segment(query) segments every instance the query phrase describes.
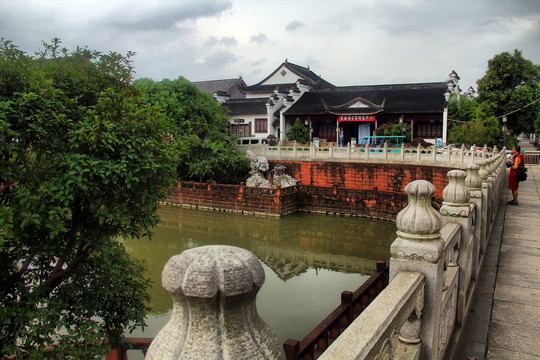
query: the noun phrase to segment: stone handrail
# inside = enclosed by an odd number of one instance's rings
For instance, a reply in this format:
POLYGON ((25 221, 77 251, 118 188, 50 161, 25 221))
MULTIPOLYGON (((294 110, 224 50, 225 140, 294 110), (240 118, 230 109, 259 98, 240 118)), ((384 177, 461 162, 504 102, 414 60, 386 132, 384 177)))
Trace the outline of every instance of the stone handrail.
POLYGON ((283 345, 287 360, 306 359, 315 359, 318 355, 326 350, 332 338, 337 337, 343 329, 348 327, 356 317, 364 311, 377 297, 388 284, 389 266, 388 262, 379 261, 377 264, 377 271, 354 292, 348 291, 343 291, 341 295, 342 303, 300 341, 293 339, 287 339, 283 345))
POLYGON ((501 151, 488 158, 467 166, 467 172, 460 170, 452 170, 448 172, 449 183, 443 192, 443 204, 439 212, 431 206, 431 198, 435 192, 435 186, 424 180, 416 180, 405 186, 410 203, 396 217, 397 237, 391 247, 390 278, 389 291, 383 291, 379 296, 353 324, 328 349, 319 359, 343 358, 356 359, 442 359, 452 354, 470 306, 472 295, 476 287, 476 281, 493 223, 500 197, 506 183, 505 152, 501 151), (412 349, 403 344, 403 323, 394 319, 412 312, 406 303, 410 296, 411 288, 403 284, 405 276, 413 277, 423 275, 422 283, 425 288, 422 296, 424 305, 421 317, 415 314, 409 315, 409 331, 419 334, 416 347, 412 349), (389 312, 383 310, 393 304, 398 307, 389 312), (394 338, 399 331, 399 341, 394 338))
POLYGON ((277 145, 259 144, 237 145, 238 149, 245 152, 250 151, 259 156, 264 156, 270 160, 306 160, 329 161, 380 161, 414 163, 422 162, 431 163, 440 163, 461 165, 477 163, 481 159, 489 159, 498 153, 496 146, 491 152, 485 147, 480 150, 474 145, 470 150, 463 147, 459 149, 453 148, 438 148, 434 146, 423 148, 422 146, 412 147, 402 145, 398 147, 389 147, 387 143, 380 147, 367 145, 359 147, 353 147, 349 144, 343 147, 335 146, 317 146, 313 143, 306 145, 301 145, 294 143, 289 145, 283 144, 277 145))
POLYGON ((383 359, 394 358, 395 351, 410 354, 412 359, 420 356, 420 334, 422 313, 424 305, 424 275, 418 272, 401 272, 381 293, 377 298, 334 342, 319 358, 319 360, 342 359, 383 359))

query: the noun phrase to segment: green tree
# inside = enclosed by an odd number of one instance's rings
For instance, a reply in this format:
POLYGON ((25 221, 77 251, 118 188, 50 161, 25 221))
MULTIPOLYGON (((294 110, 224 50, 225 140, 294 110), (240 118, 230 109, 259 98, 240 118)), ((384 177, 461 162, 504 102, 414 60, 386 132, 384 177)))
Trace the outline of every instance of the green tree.
POLYGON ((238 183, 246 178, 249 172, 249 159, 237 150, 230 134, 228 110, 213 99, 211 95, 198 90, 194 84, 179 76, 176 80, 165 79, 157 82, 150 79, 140 79, 135 81, 134 85, 143 95, 147 101, 158 106, 171 124, 171 135, 172 141, 181 154, 178 169, 178 175, 182 180, 205 181, 213 181, 221 183, 238 183))
MULTIPOLYGON (((402 124, 387 123, 378 127, 375 131, 377 136, 402 136, 402 124)), ((403 126, 403 137, 404 135, 403 141, 406 142, 410 141, 412 132, 411 133, 411 128, 410 124, 404 123, 403 126)), ((395 144, 398 142, 393 139, 388 139, 389 144, 395 144)))
POLYGON ((237 184, 245 180, 249 171, 249 161, 245 155, 237 150, 235 146, 231 143, 226 142, 220 139, 215 140, 207 139, 201 139, 194 135, 184 135, 176 143, 179 153, 179 161, 178 172, 183 178, 196 180, 200 182, 209 181, 215 181, 224 184, 237 184))
POLYGON ((520 110, 508 116, 508 128, 518 135, 523 132, 534 132, 535 126, 540 131, 540 102, 534 102, 540 98, 540 66, 535 64, 530 60, 523 58, 521 51, 516 49, 513 53, 505 52, 497 55, 488 62, 488 68, 485 75, 477 81, 478 87, 479 101, 490 106, 495 116, 500 116, 518 109, 520 110))
POLYGON ((481 146, 486 145, 490 146, 501 145, 502 131, 498 121, 488 103, 480 103, 474 99, 469 99, 465 97, 458 99, 452 99, 449 105, 449 118, 452 125, 449 130, 448 142, 454 144, 462 144, 468 147, 474 145, 481 146))
MULTIPOLYGON (((465 96, 456 96, 456 94, 453 94, 448 105, 448 115, 449 119, 453 120, 464 121, 468 121, 475 117, 475 112, 479 105, 478 98, 474 98, 470 99, 465 96)), ((452 121, 449 122, 452 123, 452 121)))
POLYGON ((299 118, 297 118, 292 126, 287 133, 287 138, 291 141, 297 141, 298 143, 305 144, 309 142, 309 130, 302 122, 299 118))
POLYGON ((167 124, 158 110, 144 102, 131 85, 132 66, 130 57, 115 53, 103 54, 81 47, 72 52, 60 48, 60 41, 56 38, 35 56, 26 55, 10 42, 2 40, 0 52, 0 259, 0 353, 7 357, 35 359, 46 358, 45 347, 55 345, 56 358, 87 359, 105 355, 110 345, 118 344, 124 331, 144 326, 148 284, 141 265, 128 257, 121 240, 123 236, 136 237, 146 236, 158 220, 156 213, 157 203, 175 182, 176 150, 166 140, 167 124))

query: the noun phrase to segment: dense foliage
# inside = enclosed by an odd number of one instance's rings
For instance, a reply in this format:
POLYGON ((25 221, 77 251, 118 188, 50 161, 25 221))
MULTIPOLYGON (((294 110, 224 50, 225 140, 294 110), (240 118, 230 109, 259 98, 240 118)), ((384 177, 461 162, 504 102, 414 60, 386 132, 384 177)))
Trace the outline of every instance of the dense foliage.
POLYGON ((535 64, 531 60, 525 59, 520 51, 514 50, 513 54, 506 52, 497 55, 488 62, 488 69, 483 77, 477 81, 478 86, 479 102, 488 105, 495 116, 499 116, 520 109, 516 112, 508 115, 508 128, 516 135, 525 132, 534 132, 536 127, 536 131, 540 131, 540 101, 535 101, 540 98, 540 66, 535 64))
POLYGON ((292 126, 287 133, 287 138, 291 141, 295 141, 301 144, 307 144, 309 141, 309 129, 305 126, 301 120, 301 119, 297 118, 292 126))
MULTIPOLYGON (((492 108, 487 103, 481 103, 476 99, 471 99, 463 96, 460 98, 453 98, 449 104, 449 117, 450 121, 448 143, 469 147, 474 145, 481 146, 487 145, 491 147, 502 145, 502 127, 499 121, 493 114, 492 108)), ((512 139, 508 135, 506 145, 511 145, 512 139)))
POLYGON ((11 42, 2 40, 0 51, 0 257, 0 352, 4 356, 33 359, 44 358, 46 347, 55 344, 56 358, 89 359, 104 355, 109 345, 117 343, 125 330, 144 326, 148 284, 141 265, 128 257, 120 239, 124 236, 139 237, 149 235, 149 229, 157 223, 156 207, 175 180, 176 150, 165 139, 168 132, 161 113, 138 96, 130 84, 132 71, 130 57, 114 53, 104 54, 79 47, 73 52, 60 48, 60 41, 56 39, 33 57, 19 51, 11 42))
POLYGON ((140 79, 135 81, 134 85, 143 95, 147 101, 158 106, 172 125, 171 134, 172 143, 176 146, 180 153, 180 163, 177 170, 180 179, 195 181, 214 181, 220 183, 238 183, 246 178, 249 172, 249 160, 237 150, 230 135, 227 109, 214 100, 212 96, 197 89, 196 85, 181 77, 175 80, 165 79, 157 82, 150 79, 140 79))

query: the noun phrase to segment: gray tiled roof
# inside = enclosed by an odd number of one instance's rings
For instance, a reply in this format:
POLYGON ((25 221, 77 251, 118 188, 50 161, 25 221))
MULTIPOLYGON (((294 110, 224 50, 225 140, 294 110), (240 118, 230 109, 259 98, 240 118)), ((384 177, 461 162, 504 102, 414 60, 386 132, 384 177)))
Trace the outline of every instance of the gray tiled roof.
POLYGON ((447 90, 447 86, 445 82, 437 83, 400 84, 390 85, 378 85, 337 87, 324 89, 313 89, 305 94, 290 107, 284 114, 291 115, 326 114, 328 109, 332 107, 339 108, 357 98, 362 98, 374 104, 382 105, 384 113, 442 113, 446 102, 444 95, 447 90))
POLYGON ((277 88, 291 89, 296 86, 295 83, 276 84, 268 85, 263 85, 265 81, 266 81, 270 78, 283 66, 285 67, 298 76, 298 78, 314 87, 327 88, 331 88, 335 86, 322 78, 308 68, 285 61, 279 66, 267 77, 258 83, 250 86, 241 87, 242 92, 259 93, 267 93, 271 92, 277 88))
POLYGON ((266 103, 269 100, 266 98, 255 98, 253 99, 231 99, 223 103, 224 106, 228 108, 231 112, 232 116, 238 115, 267 114, 266 103))
POLYGON ((219 91, 222 91, 230 94, 234 88, 243 84, 245 85, 243 80, 240 76, 239 78, 218 80, 202 81, 193 82, 194 85, 200 90, 208 93, 213 94, 219 91))

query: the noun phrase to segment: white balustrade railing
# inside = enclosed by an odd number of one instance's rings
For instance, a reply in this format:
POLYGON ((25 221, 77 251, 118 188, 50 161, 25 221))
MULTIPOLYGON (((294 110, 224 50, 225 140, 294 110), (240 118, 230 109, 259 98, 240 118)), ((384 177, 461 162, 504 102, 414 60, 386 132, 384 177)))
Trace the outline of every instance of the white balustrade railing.
POLYGON ((433 146, 424 148, 420 146, 414 147, 391 147, 386 143, 382 146, 362 146, 353 147, 349 144, 343 147, 335 146, 317 146, 313 143, 309 145, 302 145, 294 143, 276 145, 260 144, 237 145, 238 149, 245 152, 250 151, 259 156, 264 156, 271 160, 311 160, 330 161, 334 160, 365 161, 414 162, 439 163, 464 164, 476 163, 481 159, 489 159, 498 153, 496 148, 492 151, 488 151, 486 147, 479 149, 474 146, 468 150, 464 147, 459 149, 453 148, 440 148, 433 146))
POLYGON ((501 195, 506 184, 507 174, 505 165, 506 151, 500 151, 467 166, 467 172, 460 170, 452 170, 448 172, 449 181, 443 192, 443 205, 439 212, 430 205, 436 187, 424 180, 415 180, 405 187, 410 203, 396 216, 397 236, 391 247, 390 284, 371 304, 326 351, 320 359, 344 358, 357 359, 442 359, 452 355, 459 331, 465 323, 480 268, 501 195), (411 302, 417 296, 421 296, 422 305, 411 310, 411 302), (414 289, 423 288, 422 295, 412 295, 414 289))

